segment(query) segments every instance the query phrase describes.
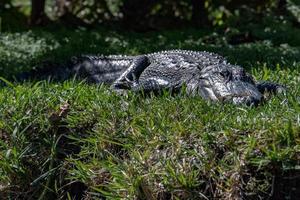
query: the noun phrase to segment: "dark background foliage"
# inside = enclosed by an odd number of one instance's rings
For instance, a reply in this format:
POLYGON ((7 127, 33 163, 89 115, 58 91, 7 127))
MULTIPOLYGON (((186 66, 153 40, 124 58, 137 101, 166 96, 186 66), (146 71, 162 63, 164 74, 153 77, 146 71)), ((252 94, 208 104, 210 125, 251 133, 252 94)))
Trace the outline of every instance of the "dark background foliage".
POLYGON ((29 22, 31 26, 43 25, 51 23, 61 23, 71 26, 93 26, 106 24, 123 26, 128 29, 132 29, 140 31, 146 31, 156 29, 175 28, 188 26, 199 27, 206 27, 230 25, 238 26, 237 20, 243 23, 255 22, 266 16, 279 16, 293 22, 298 26, 300 15, 299 0, 251 0, 247 1, 241 0, 52 0, 33 0, 29 1, 1 0, 0 7, 3 29, 13 27, 7 27, 11 20, 9 13, 24 15, 23 11, 27 9, 28 16, 23 17, 21 22, 29 22))

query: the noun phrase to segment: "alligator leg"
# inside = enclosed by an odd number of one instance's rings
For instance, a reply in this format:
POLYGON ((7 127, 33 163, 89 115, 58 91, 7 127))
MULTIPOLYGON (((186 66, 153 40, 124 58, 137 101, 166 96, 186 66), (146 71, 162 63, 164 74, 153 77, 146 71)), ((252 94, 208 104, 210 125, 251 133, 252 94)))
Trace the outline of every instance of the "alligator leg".
POLYGON ((120 91, 125 90, 129 90, 133 88, 136 88, 138 84, 138 80, 142 72, 149 66, 150 62, 147 56, 137 56, 132 62, 126 71, 113 83, 111 87, 115 90, 120 91))
POLYGON ((286 92, 286 87, 280 84, 269 82, 261 82, 257 84, 257 87, 260 93, 261 92, 262 94, 266 93, 277 94, 281 94, 286 92))

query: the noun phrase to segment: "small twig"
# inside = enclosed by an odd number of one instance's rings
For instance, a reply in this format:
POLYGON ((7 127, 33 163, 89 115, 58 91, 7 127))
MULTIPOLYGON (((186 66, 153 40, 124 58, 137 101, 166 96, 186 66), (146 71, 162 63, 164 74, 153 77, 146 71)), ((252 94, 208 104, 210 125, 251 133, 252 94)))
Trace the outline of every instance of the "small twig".
POLYGON ((269 197, 269 198, 273 198, 272 197, 274 193, 275 181, 275 179, 276 178, 274 175, 272 178, 272 184, 271 191, 269 197))
POLYGON ((300 178, 300 175, 296 176, 290 177, 283 177, 283 179, 291 180, 300 178))

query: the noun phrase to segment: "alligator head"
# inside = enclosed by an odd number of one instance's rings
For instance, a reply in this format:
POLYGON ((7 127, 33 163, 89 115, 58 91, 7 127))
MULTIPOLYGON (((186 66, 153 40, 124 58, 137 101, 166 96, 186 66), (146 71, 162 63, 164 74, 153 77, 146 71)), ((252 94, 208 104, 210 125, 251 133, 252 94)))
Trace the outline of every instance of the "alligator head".
POLYGON ((208 99, 215 101, 230 101, 235 104, 258 105, 263 99, 263 95, 258 89, 252 76, 246 72, 243 68, 225 63, 218 66, 211 66, 201 69, 201 73, 199 81, 200 87, 198 87, 198 92, 203 98, 208 99))

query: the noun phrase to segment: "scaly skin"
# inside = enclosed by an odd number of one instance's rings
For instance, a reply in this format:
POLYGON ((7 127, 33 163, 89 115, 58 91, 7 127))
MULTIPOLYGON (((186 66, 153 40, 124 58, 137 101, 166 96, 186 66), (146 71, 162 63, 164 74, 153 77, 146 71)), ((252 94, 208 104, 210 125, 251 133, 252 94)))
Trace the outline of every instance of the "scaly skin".
POLYGON ((170 50, 135 56, 110 55, 108 56, 87 56, 74 57, 66 64, 60 67, 49 66, 41 69, 35 70, 27 74, 23 74, 23 77, 34 77, 45 78, 50 76, 54 79, 59 80, 64 80, 75 76, 86 79, 89 83, 103 83, 110 84, 114 90, 123 92, 127 90, 150 92, 160 91, 166 89, 176 92, 185 87, 188 94, 195 95, 199 95, 205 99, 215 101, 230 101, 236 104, 256 105, 263 101, 263 93, 266 92, 274 93, 286 90, 282 85, 274 83, 256 83, 251 75, 246 72, 242 67, 229 64, 223 57, 213 53, 183 50, 170 50))

